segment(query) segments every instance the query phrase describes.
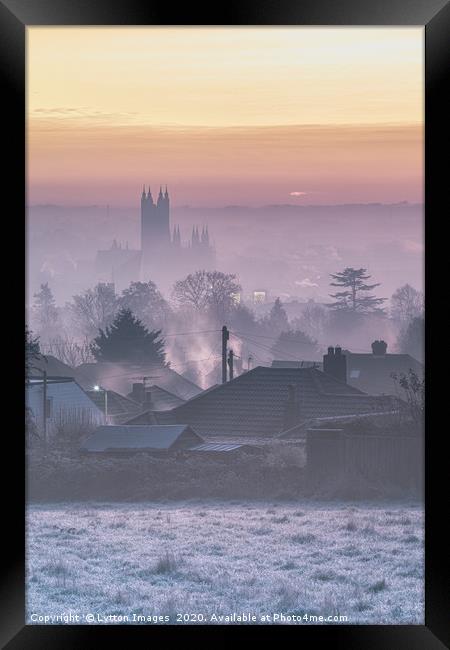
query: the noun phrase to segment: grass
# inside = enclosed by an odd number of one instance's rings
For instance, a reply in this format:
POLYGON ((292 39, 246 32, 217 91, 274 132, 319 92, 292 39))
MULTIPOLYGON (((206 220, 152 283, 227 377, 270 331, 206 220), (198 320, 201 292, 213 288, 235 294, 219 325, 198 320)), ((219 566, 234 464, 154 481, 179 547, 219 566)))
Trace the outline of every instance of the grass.
POLYGON ((305 613, 325 616, 336 612, 348 616, 349 624, 424 624, 423 542, 423 513, 419 505, 359 503, 353 506, 331 502, 250 502, 233 503, 193 500, 184 502, 124 504, 117 503, 32 505, 27 510, 27 570, 26 599, 27 623, 33 613, 64 612, 132 615, 137 612, 158 616, 200 612, 206 616, 246 611, 260 615, 264 612, 305 613))

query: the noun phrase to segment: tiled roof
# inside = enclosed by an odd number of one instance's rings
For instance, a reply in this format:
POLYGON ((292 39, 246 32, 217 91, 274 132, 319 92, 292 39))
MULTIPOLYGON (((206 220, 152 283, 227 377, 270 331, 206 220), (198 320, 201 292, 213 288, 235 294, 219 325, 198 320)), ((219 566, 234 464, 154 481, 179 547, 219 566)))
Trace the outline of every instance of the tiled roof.
POLYGON ((403 373, 407 374, 410 368, 419 375, 423 375, 423 365, 408 354, 393 354, 375 355, 371 353, 353 353, 348 351, 344 351, 347 361, 347 380, 349 384, 371 394, 391 394, 396 391, 395 383, 391 376, 391 373, 403 373))
POLYGON ((297 392, 299 409, 299 420, 302 421, 318 417, 372 412, 386 409, 386 398, 379 398, 365 394, 355 388, 336 380, 332 377, 316 369, 310 368, 276 368, 258 367, 230 381, 192 399, 171 412, 179 422, 190 423, 201 435, 214 436, 270 436, 282 432, 285 427, 285 416, 290 386, 294 386, 297 392))
MULTIPOLYGON (((170 410, 182 404, 186 401, 173 393, 155 384, 145 391, 150 394, 151 398, 151 409, 161 411, 170 410)), ((131 394, 127 397, 131 398, 131 394)))
POLYGON ((98 427, 94 433, 84 442, 81 448, 84 451, 94 452, 120 450, 168 450, 185 436, 190 445, 203 443, 202 439, 188 425, 156 426, 143 425, 145 426, 109 425, 98 427))
POLYGON ((184 400, 189 399, 201 393, 201 388, 172 369, 166 367, 162 368, 149 365, 140 365, 99 362, 82 364, 75 369, 74 373, 77 380, 85 389, 91 390, 94 385, 98 384, 105 388, 115 391, 122 395, 128 395, 132 389, 132 384, 141 381, 140 377, 147 376, 153 378, 159 387, 166 390, 184 400))

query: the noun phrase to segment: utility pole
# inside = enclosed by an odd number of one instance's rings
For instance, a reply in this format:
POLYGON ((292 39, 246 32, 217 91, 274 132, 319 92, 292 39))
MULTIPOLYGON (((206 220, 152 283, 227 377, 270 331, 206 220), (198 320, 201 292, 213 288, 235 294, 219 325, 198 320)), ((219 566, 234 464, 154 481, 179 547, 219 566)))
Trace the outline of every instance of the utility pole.
POLYGON ((227 383, 227 343, 229 339, 229 332, 225 324, 222 328, 222 384, 227 383))
POLYGON ((234 370, 233 366, 234 360, 234 353, 232 349, 231 350, 230 348, 228 357, 229 373, 229 381, 233 380, 234 376, 234 370))
POLYGON ((43 428, 43 432, 44 448, 47 449, 47 371, 43 369, 43 428))

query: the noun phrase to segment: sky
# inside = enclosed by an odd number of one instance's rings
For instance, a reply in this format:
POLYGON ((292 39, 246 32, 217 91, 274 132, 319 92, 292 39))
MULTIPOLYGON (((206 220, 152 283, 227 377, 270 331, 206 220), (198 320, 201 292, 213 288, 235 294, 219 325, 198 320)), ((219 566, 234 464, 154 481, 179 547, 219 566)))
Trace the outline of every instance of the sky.
POLYGON ((27 104, 28 204, 135 206, 138 202, 143 184, 150 185, 155 196, 160 184, 168 185, 174 205, 206 206, 289 204, 297 205, 416 201, 423 201, 423 28, 187 27, 78 28, 60 27, 27 27, 27 104))

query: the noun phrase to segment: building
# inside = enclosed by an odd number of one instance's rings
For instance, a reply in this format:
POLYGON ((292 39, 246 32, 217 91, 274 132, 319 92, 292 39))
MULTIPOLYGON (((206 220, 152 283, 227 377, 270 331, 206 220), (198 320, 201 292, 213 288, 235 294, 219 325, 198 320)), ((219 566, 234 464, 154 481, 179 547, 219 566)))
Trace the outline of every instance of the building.
POLYGON ((140 405, 142 410, 143 409, 147 411, 151 410, 164 411, 170 410, 182 404, 186 401, 173 393, 160 387, 161 386, 153 385, 148 387, 143 383, 133 383, 132 391, 129 393, 127 397, 140 405))
POLYGON ((167 186, 163 194, 161 186, 155 203, 149 187, 147 193, 144 186, 141 197, 141 246, 142 258, 141 273, 144 278, 149 277, 160 286, 164 286, 191 272, 202 269, 214 268, 215 262, 215 251, 211 244, 208 227, 203 225, 200 232, 198 224, 192 227, 192 233, 189 241, 183 244, 179 225, 171 226, 170 219, 170 200, 167 186))
POLYGON ((104 412, 92 401, 88 395, 73 378, 48 376, 44 385, 44 377, 30 377, 25 387, 26 406, 30 409, 32 417, 40 434, 43 432, 44 396, 46 396, 46 426, 48 438, 67 435, 68 432, 77 432, 81 435, 105 422, 104 412))
POLYGON ((201 388, 175 371, 168 367, 159 367, 126 363, 99 362, 82 364, 74 369, 74 375, 79 384, 86 390, 93 390, 95 385, 114 391, 123 396, 131 393, 134 384, 138 382, 147 382, 151 380, 161 388, 171 393, 182 400, 187 400, 202 392, 201 388))
POLYGON ((114 239, 109 249, 97 251, 95 262, 95 271, 98 281, 112 284, 114 288, 120 291, 129 286, 130 283, 139 279, 141 266, 141 250, 129 249, 127 243, 124 247, 114 239))
POLYGON ((383 341, 374 341, 371 346, 373 353, 354 353, 348 350, 342 351, 346 358, 346 379, 348 384, 368 393, 381 395, 395 393, 398 389, 391 374, 407 374, 411 370, 423 379, 424 366, 408 354, 387 353, 387 344, 383 341))
POLYGON ((189 400, 184 404, 168 412, 153 412, 157 422, 166 423, 182 422, 190 424, 203 437, 220 437, 224 439, 257 439, 276 436, 302 422, 320 417, 383 412, 396 409, 396 398, 369 395, 315 368, 273 368, 260 366, 241 375, 233 380, 210 389, 189 400))
POLYGON ((87 390, 86 393, 90 398, 105 415, 106 424, 121 424, 125 422, 142 411, 142 405, 139 403, 112 390, 87 390))
POLYGON ((161 186, 155 202, 149 186, 147 191, 144 185, 141 196, 140 227, 141 249, 130 249, 114 239, 109 249, 97 251, 95 266, 98 281, 113 282, 118 290, 125 288, 133 281, 146 281, 150 279, 157 284, 160 289, 165 290, 169 289, 173 282, 194 271, 215 268, 215 250, 211 242, 207 225, 193 225, 190 238, 183 243, 179 225, 171 225, 170 199, 167 186, 164 193, 161 186))
POLYGON ((160 455, 183 450, 202 444, 203 440, 190 426, 183 424, 165 426, 157 425, 129 426, 125 425, 115 426, 99 426, 89 438, 85 440, 80 449, 86 453, 101 453, 130 454, 140 452, 145 452, 160 455))

